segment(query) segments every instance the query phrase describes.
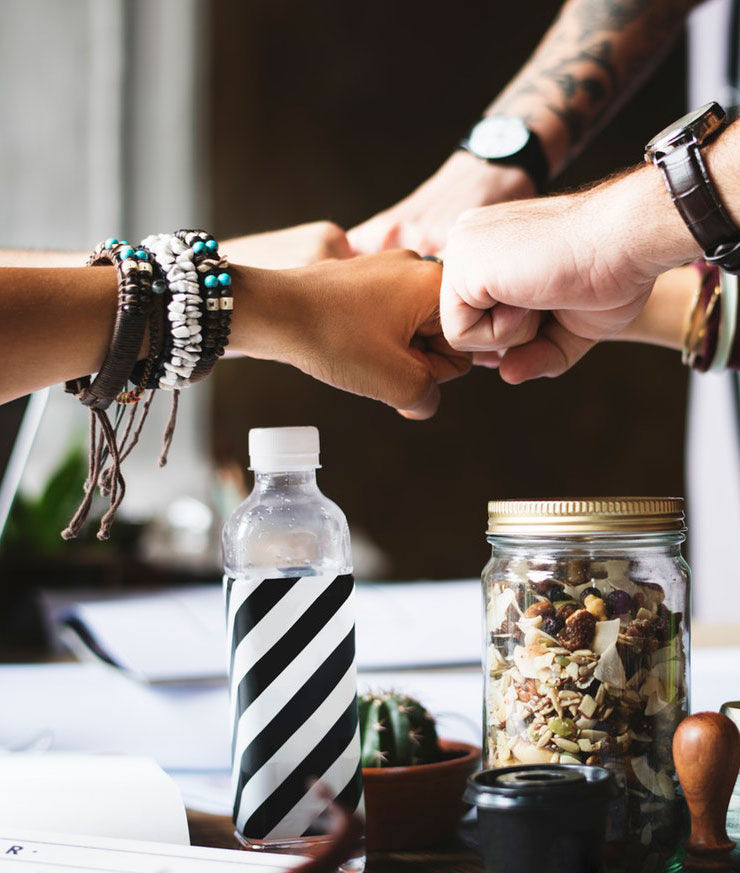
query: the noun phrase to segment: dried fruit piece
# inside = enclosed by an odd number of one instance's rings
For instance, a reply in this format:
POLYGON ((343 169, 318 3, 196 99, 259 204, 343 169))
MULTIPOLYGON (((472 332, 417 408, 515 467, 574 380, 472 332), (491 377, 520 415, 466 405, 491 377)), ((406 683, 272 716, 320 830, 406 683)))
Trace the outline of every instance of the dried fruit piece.
POLYGON ((565 620, 558 616, 553 616, 544 618, 540 629, 545 633, 555 638, 565 625, 565 620))
POLYGON ((563 646, 571 651, 590 647, 596 627, 596 619, 587 609, 580 609, 569 616, 562 631, 558 635, 558 640, 563 646))
POLYGON ((664 604, 660 604, 658 608, 658 615, 655 626, 656 636, 663 642, 668 642, 677 634, 682 618, 682 613, 678 612, 674 613, 669 610, 664 604))
POLYGON ((606 621, 602 621, 597 624, 592 645, 593 652, 600 655, 611 645, 617 642, 620 629, 620 620, 616 618, 606 621))
POLYGON ((625 591, 615 589, 606 596, 605 601, 608 614, 611 617, 623 615, 631 611, 632 603, 632 597, 625 591))
POLYGON ((590 695, 585 694, 579 704, 578 709, 583 715, 590 719, 594 714, 597 705, 595 700, 590 695))
POLYGON ((555 609, 552 603, 548 600, 542 600, 531 604, 526 610, 524 614, 526 618, 534 618, 539 616, 543 617, 555 615, 555 609))
POLYGON ((584 583, 591 578, 591 561, 587 558, 576 558, 567 562, 566 569, 568 582, 574 587, 584 583))
POLYGON ((555 602, 554 605, 557 611, 557 616, 565 621, 574 613, 579 609, 578 604, 574 601, 555 602))
POLYGON ((550 585, 545 593, 549 600, 554 603, 554 602, 567 599, 563 585, 558 583, 554 583, 550 585))
POLYGON ((581 604, 585 606, 586 600, 589 596, 594 596, 599 598, 603 597, 601 593, 596 587, 590 586, 582 590, 579 597, 581 604))

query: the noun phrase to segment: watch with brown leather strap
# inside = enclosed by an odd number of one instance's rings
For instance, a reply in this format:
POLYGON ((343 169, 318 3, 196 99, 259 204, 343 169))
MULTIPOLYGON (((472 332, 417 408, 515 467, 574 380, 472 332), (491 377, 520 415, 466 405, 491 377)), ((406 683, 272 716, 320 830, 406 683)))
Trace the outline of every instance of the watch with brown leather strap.
POLYGON ((740 274, 740 229, 728 214, 715 187, 701 154, 702 147, 720 134, 726 123, 725 112, 719 104, 713 101, 684 116, 653 137, 645 148, 645 160, 659 168, 671 197, 688 228, 703 250, 705 260, 731 273, 740 274))

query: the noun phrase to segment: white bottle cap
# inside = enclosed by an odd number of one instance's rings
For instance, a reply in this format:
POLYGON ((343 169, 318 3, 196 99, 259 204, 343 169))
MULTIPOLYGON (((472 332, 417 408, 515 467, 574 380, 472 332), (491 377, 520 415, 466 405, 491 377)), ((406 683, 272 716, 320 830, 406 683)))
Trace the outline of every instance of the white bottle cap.
POLYGON ((262 472, 274 472, 307 470, 319 467, 319 433, 317 428, 312 426, 298 427, 256 428, 249 430, 250 469, 262 472))

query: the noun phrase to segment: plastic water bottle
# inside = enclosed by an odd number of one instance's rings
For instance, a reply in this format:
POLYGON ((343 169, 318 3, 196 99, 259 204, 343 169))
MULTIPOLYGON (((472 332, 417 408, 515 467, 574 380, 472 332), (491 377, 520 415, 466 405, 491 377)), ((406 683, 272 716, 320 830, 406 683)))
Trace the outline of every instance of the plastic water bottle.
MULTIPOLYGON (((348 524, 342 510, 320 492, 315 476, 319 465, 319 434, 315 427, 251 429, 249 436, 250 465, 255 475, 254 491, 230 516, 223 530, 224 579, 230 671, 234 806, 233 815, 237 834, 246 849, 310 855, 327 842, 327 796, 317 789, 318 782, 346 809, 363 811, 356 685, 354 629, 354 588, 348 524)), ((357 873, 364 869, 364 853, 346 863, 342 870, 357 873)))

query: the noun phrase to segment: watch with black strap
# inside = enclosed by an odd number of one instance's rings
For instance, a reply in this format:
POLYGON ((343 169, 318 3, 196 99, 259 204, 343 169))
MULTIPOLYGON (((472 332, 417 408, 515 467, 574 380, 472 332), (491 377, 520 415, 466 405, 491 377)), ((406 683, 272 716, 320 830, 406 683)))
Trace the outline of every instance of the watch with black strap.
POLYGON ((706 261, 734 274, 740 274, 740 229, 729 215, 715 187, 701 154, 702 147, 718 136, 726 122, 725 113, 719 104, 712 102, 684 116, 653 137, 645 148, 645 161, 655 164, 662 173, 668 192, 689 230, 702 248, 706 261))
POLYGON ((522 119, 514 116, 493 115, 482 119, 473 127, 467 137, 459 143, 466 151, 488 163, 519 167, 531 177, 538 193, 544 193, 549 179, 549 166, 539 137, 527 127, 522 119))

